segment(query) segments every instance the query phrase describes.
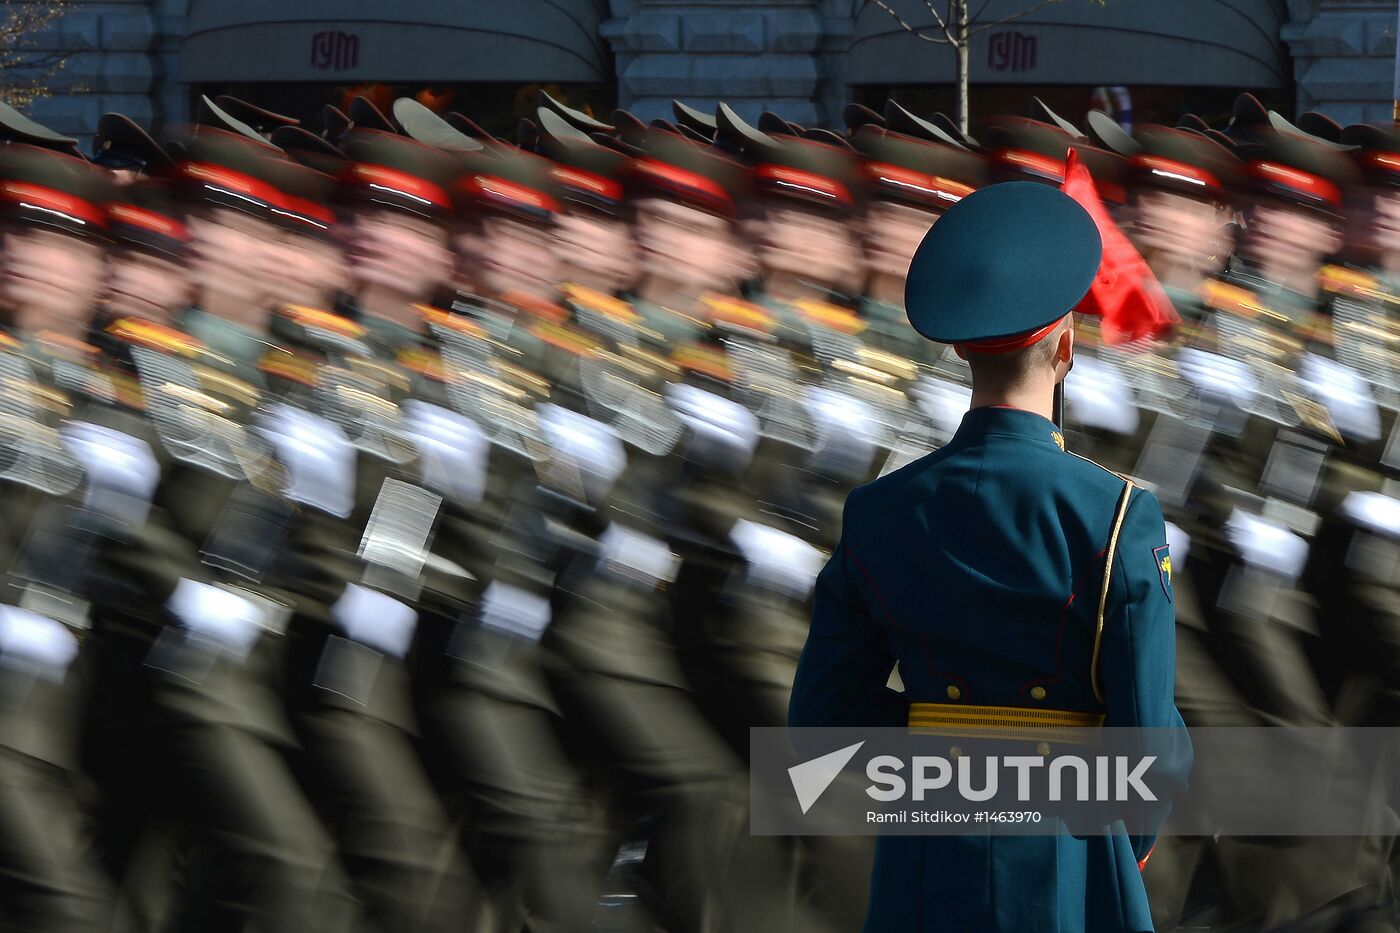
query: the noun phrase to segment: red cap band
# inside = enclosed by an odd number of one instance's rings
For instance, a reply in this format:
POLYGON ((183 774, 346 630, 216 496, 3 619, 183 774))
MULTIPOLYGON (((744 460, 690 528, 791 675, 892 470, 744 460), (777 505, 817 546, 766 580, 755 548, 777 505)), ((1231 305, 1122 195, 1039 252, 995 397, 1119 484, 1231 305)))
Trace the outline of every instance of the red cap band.
POLYGON ((89 224, 105 230, 106 219, 101 209, 89 201, 71 194, 44 186, 18 181, 7 181, 0 185, 0 191, 6 199, 27 208, 59 215, 83 224, 89 224))
POLYGON ((855 202, 846 187, 836 180, 812 172, 785 166, 769 164, 763 164, 755 167, 755 176, 760 179, 773 182, 780 186, 810 192, 843 204, 850 205, 855 202))
POLYGON ((384 166, 366 163, 356 163, 349 167, 349 179, 361 187, 382 190, 407 196, 424 204, 445 211, 450 210, 452 202, 447 192, 440 186, 430 181, 405 172, 384 166))
POLYGON ((728 210, 732 210, 733 201, 728 192, 720 184, 701 174, 651 158, 642 158, 633 163, 636 171, 651 178, 670 190, 683 193, 687 191, 704 196, 707 201, 717 202, 728 210))
POLYGON ((1321 177, 1292 167, 1269 161, 1256 161, 1249 164, 1249 172, 1257 178, 1299 194, 1321 201, 1333 207, 1341 207, 1341 193, 1335 184, 1321 177))
POLYGON ((961 344, 967 351, 982 354, 1000 354, 1026 348, 1038 342, 1052 332, 1065 318, 1061 318, 1033 331, 1024 334, 986 340, 965 342, 961 344))

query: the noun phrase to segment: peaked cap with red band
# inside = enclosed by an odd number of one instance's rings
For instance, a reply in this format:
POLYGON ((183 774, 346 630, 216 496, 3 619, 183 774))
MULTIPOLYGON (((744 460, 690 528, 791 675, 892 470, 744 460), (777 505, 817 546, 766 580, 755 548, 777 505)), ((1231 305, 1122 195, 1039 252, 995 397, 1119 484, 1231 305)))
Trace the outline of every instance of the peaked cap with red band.
POLYGON ((981 188, 952 205, 931 228, 914 255, 906 282, 905 309, 913 328, 928 339, 943 343, 961 344, 976 352, 1006 352, 1038 341, 1078 305, 1093 284, 1102 256, 1102 240, 1092 216, 1072 198, 1055 188, 1034 182, 1005 182, 981 188))

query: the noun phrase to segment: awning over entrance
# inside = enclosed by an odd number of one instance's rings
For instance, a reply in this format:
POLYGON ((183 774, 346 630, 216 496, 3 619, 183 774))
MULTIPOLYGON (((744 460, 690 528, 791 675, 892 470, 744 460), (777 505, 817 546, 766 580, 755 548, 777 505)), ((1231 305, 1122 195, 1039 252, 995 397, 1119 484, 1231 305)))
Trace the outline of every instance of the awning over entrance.
MULTIPOLYGON (((972 38, 969 68, 971 84, 1213 86, 1235 89, 1279 88, 1289 85, 1289 64, 1278 33, 1286 15, 1283 0, 1064 0, 1046 5, 1023 17, 982 31, 972 38)), ((955 80, 955 57, 950 47, 918 39, 874 2, 866 2, 857 20, 847 79, 851 85, 885 85, 952 84, 955 80)), ((885 0, 907 24, 931 35, 941 34, 925 0, 885 0)), ((977 23, 989 24, 1037 5, 1035 0, 988 0, 977 23)), ((984 5, 980 0, 968 0, 973 15, 984 5)), ((932 0, 941 14, 948 4, 932 0)))
POLYGON ((497 3, 426 0, 193 0, 180 53, 179 80, 188 83, 249 82, 518 82, 603 83, 611 80, 610 53, 597 28, 606 14, 606 0, 513 0, 497 3))

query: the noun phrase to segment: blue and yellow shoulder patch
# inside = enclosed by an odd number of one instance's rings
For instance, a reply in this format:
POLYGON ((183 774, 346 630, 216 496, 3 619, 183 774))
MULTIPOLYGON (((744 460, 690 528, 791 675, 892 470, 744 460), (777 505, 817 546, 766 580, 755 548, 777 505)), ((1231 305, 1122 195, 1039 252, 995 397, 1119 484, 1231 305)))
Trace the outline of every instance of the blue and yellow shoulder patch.
POLYGON ((1173 600, 1171 581, 1172 568, 1168 545, 1164 545, 1154 548, 1153 553, 1159 572, 1163 589, 1169 601, 1173 600))

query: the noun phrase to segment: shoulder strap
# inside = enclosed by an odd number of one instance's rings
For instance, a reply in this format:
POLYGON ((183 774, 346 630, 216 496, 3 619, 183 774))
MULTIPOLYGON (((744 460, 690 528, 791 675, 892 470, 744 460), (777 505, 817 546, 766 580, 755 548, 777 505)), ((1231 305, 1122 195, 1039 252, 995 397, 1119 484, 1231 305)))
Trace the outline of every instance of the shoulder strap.
POLYGON ((1105 566, 1096 618, 1096 624, 1091 664, 1091 685, 1096 699, 1103 703, 1103 698, 1098 675, 1101 642, 1117 542, 1135 484, 1130 480, 1125 480, 1124 488, 1120 497, 1105 554, 1105 566))

